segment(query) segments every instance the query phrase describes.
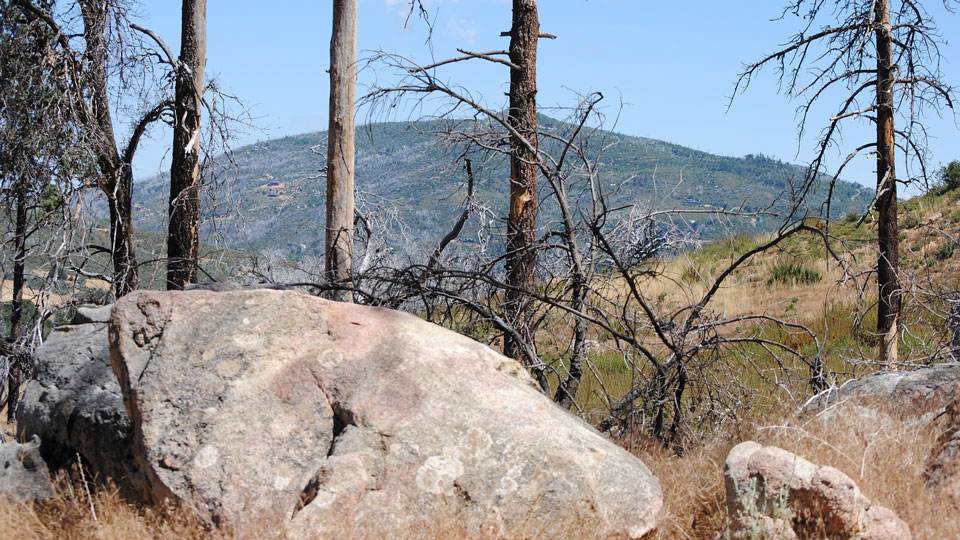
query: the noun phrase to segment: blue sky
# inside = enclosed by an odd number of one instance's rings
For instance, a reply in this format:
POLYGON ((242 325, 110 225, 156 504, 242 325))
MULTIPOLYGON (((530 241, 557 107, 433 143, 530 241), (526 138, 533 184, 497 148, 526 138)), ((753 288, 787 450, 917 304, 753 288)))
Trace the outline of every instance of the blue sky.
MULTIPOLYGON (((557 40, 541 40, 538 56, 539 104, 547 107, 572 105, 578 92, 602 91, 608 117, 620 116, 615 129, 623 133, 661 139, 718 154, 737 156, 760 153, 790 162, 805 163, 813 156, 813 137, 797 142, 795 103, 778 93, 773 71, 766 71, 727 111, 727 103, 742 64, 773 50, 801 28, 798 19, 775 20, 780 14, 780 2, 768 0, 699 1, 681 4, 638 0, 542 0, 538 3, 542 31, 559 35, 557 40)), ((237 145, 285 135, 322 130, 327 128, 328 51, 332 9, 330 2, 313 0, 276 0, 270 3, 248 0, 208 0, 208 73, 253 108, 259 130, 243 134, 237 145)), ((427 2, 434 20, 433 55, 437 60, 456 55, 456 48, 483 51, 506 49, 509 42, 498 34, 510 27, 510 0, 434 0, 427 2)), ((424 23, 414 19, 404 28, 407 0, 360 0, 358 47, 361 57, 376 49, 403 54, 423 64, 431 62, 424 23)), ((455 65, 443 75, 480 95, 492 108, 503 108, 508 77, 505 67, 480 62, 455 65)), ((942 118, 928 118, 934 168, 960 156, 960 119, 948 109, 942 118)), ((945 37, 959 41, 942 47, 944 76, 949 84, 960 87, 960 14, 942 11, 939 1, 930 1, 930 8, 945 37)), ((179 47, 179 1, 141 0, 143 24, 160 34, 175 52, 179 47)), ((162 157, 170 138, 168 130, 155 129, 134 164, 138 175, 153 174, 170 166, 162 157)), ((860 157, 843 177, 869 185, 875 184, 871 158, 860 157)), ((834 164, 873 129, 847 129, 843 147, 831 154, 834 164)), ((834 109, 835 99, 813 120, 813 136, 834 109)), ((361 72, 359 93, 384 73, 361 72)), ((398 112, 391 120, 407 120, 406 112, 398 112)))

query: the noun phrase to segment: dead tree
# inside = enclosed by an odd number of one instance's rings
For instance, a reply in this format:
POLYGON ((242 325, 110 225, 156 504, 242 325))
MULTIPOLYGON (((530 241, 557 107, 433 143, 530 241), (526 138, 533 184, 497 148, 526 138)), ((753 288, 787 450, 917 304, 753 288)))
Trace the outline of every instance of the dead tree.
POLYGON ((12 213, 12 237, 3 252, 13 254, 13 288, 9 339, 15 343, 22 338, 25 278, 27 257, 43 259, 45 254, 35 249, 34 235, 45 227, 55 228, 69 220, 63 204, 87 179, 83 172, 89 164, 89 155, 83 151, 76 124, 70 113, 69 88, 50 75, 58 68, 56 59, 47 54, 52 35, 46 25, 30 20, 19 7, 3 0, 0 18, 0 89, 0 135, 0 200, 12 213))
POLYGON ((7 393, 0 401, 7 404, 8 420, 13 418, 19 395, 20 382, 29 375, 31 346, 38 341, 49 309, 45 294, 58 279, 58 270, 63 253, 76 247, 71 237, 59 234, 76 226, 68 208, 77 201, 71 199, 88 179, 83 172, 90 166, 89 155, 84 151, 77 124, 70 111, 69 88, 52 75, 59 67, 56 58, 48 54, 50 43, 55 37, 45 24, 31 19, 20 7, 7 0, 0 2, 0 203, 10 217, 3 220, 0 280, 6 286, 6 276, 12 273, 12 292, 10 304, 9 334, 0 339, 0 354, 6 357, 0 373, 0 384, 7 383, 7 393), (37 278, 34 270, 47 269, 46 278, 37 278))
POLYGON ((949 305, 950 309, 948 317, 948 325, 951 333, 950 350, 951 355, 955 361, 960 361, 960 295, 955 295, 949 301, 949 305))
POLYGON ((878 215, 878 260, 877 267, 878 299, 877 330, 880 340, 879 361, 895 369, 899 357, 898 350, 900 317, 902 310, 902 286, 899 271, 899 232, 897 222, 897 191, 894 128, 894 86, 896 76, 892 53, 892 30, 890 16, 890 0, 876 1, 876 88, 877 194, 874 208, 878 215))
POLYGON ((16 0, 17 5, 31 21, 45 24, 51 33, 50 47, 60 64, 53 76, 62 77, 69 89, 67 99, 80 127, 83 131, 86 145, 94 156, 99 170, 97 185, 106 197, 110 218, 110 251, 113 267, 112 284, 118 298, 137 288, 139 282, 135 252, 132 208, 133 159, 143 134, 173 104, 170 100, 160 99, 137 119, 128 140, 120 147, 116 138, 111 103, 110 70, 130 59, 118 40, 129 39, 129 28, 124 26, 127 22, 127 6, 122 2, 78 1, 83 28, 80 32, 63 28, 53 13, 29 0, 16 0), (83 42, 80 48, 75 47, 72 41, 79 36, 83 42))
MULTIPOLYGON (((63 106, 80 136, 83 150, 91 155, 97 170, 95 185, 105 196, 110 217, 109 247, 90 246, 93 250, 111 255, 112 276, 96 275, 111 280, 115 296, 123 296, 137 287, 139 280, 134 244, 132 192, 133 177, 132 162, 142 137, 157 120, 173 125, 175 108, 174 89, 169 83, 177 79, 177 74, 191 69, 180 70, 180 62, 156 33, 132 23, 129 2, 125 0, 77 0, 74 9, 48 11, 44 3, 27 0, 11 0, 33 24, 43 25, 51 34, 46 52, 58 65, 47 75, 65 88, 63 106), (130 132, 121 145, 115 130, 114 112, 124 112, 134 110, 130 132), (158 48, 150 48, 144 41, 144 36, 153 41, 158 48)), ((216 169, 215 165, 203 164, 215 155, 222 152, 230 161, 229 140, 235 123, 249 124, 249 114, 236 97, 220 92, 215 83, 208 80, 204 86, 195 89, 194 99, 199 100, 210 121, 200 148, 200 171, 216 169)), ((195 131, 181 148, 186 148, 196 136, 195 131)), ((178 196, 175 201, 187 201, 191 196, 178 196)), ((190 268, 196 269, 195 259, 190 268)))
MULTIPOLYGON (((330 45, 330 87, 328 145, 326 175, 327 186, 325 252, 325 265, 327 281, 349 285, 353 259, 354 183, 355 155, 356 49, 358 0, 334 0, 333 5, 333 26, 330 45)), ((349 289, 343 288, 330 293, 332 298, 341 301, 351 301, 349 289)))
MULTIPOLYGON (((782 87, 788 96, 799 98, 799 131, 802 136, 814 107, 835 89, 844 88, 849 90, 832 117, 828 120, 817 145, 818 150, 810 164, 803 195, 822 174, 835 181, 852 158, 863 151, 875 152, 877 161, 877 189, 872 208, 878 215, 878 260, 877 264, 879 360, 884 366, 897 367, 902 297, 897 220, 897 184, 909 181, 896 175, 897 148, 904 156, 900 161, 906 165, 919 164, 921 175, 926 178, 924 131, 920 122, 927 107, 952 107, 952 89, 941 81, 939 47, 942 41, 931 18, 916 1, 906 0, 894 4, 889 0, 793 0, 786 6, 782 18, 801 15, 806 21, 802 30, 791 38, 785 47, 745 67, 734 90, 735 97, 764 66, 776 68, 782 87), (856 147, 833 174, 828 174, 823 164, 827 150, 838 142, 842 124, 864 120, 875 123, 876 138, 856 147), (899 117, 903 127, 895 129, 894 118, 899 117)), ((826 206, 829 218, 829 199, 826 206)))
POLYGON ((382 103, 411 95, 440 94, 450 98, 453 109, 465 106, 486 117, 505 131, 509 149, 510 169, 509 210, 507 217, 506 245, 503 264, 506 273, 504 299, 500 308, 504 321, 513 331, 503 333, 503 353, 520 361, 529 367, 538 365, 533 328, 536 309, 523 292, 535 288, 538 252, 536 248, 537 220, 537 179, 542 164, 538 151, 536 89, 536 57, 539 38, 556 38, 540 32, 537 6, 535 0, 513 0, 511 31, 501 33, 510 39, 509 50, 481 52, 458 50, 463 56, 441 61, 428 66, 420 66, 398 55, 381 54, 370 60, 406 73, 404 83, 397 86, 376 88, 364 97, 365 101, 382 103), (507 66, 510 70, 510 88, 507 115, 502 115, 486 107, 465 90, 442 82, 433 75, 438 67, 468 60, 483 60, 507 66))
MULTIPOLYGON (((529 299, 521 292, 535 288, 537 253, 534 249, 537 217, 537 190, 538 160, 537 151, 536 62, 539 37, 539 24, 536 0, 513 0, 512 27, 508 34, 510 38, 509 55, 511 63, 509 101, 507 121, 512 128, 510 138, 510 181, 506 255, 505 263, 507 284, 511 286, 505 293, 504 311, 509 323, 515 327, 527 343, 535 343, 531 336, 532 312, 529 299)), ((503 355, 519 360, 525 359, 520 350, 521 344, 508 335, 504 339, 503 355)))
POLYGON ((167 289, 180 290, 187 284, 196 282, 199 251, 200 185, 200 149, 202 105, 204 85, 204 71, 206 60, 206 0, 183 0, 181 24, 181 52, 176 68, 175 105, 172 158, 170 181, 169 221, 167 247, 167 289))

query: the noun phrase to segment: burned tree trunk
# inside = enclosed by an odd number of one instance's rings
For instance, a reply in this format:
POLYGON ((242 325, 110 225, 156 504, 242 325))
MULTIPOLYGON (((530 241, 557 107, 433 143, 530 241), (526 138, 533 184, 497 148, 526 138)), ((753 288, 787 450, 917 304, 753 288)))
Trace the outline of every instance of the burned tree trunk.
MULTIPOLYGON (((510 37, 509 58, 516 68, 511 69, 508 122, 515 132, 511 134, 509 214, 507 227, 506 276, 507 286, 504 308, 506 318, 528 345, 532 345, 532 304, 523 291, 535 291, 535 273, 537 254, 534 249, 537 214, 537 172, 536 62, 539 33, 538 13, 535 0, 513 0, 513 21, 510 37)), ((524 362, 523 345, 511 336, 504 336, 504 355, 524 362)))
POLYGON ((25 275, 27 214, 26 209, 27 201, 25 186, 20 185, 16 191, 15 244, 13 287, 11 303, 10 338, 11 342, 15 342, 20 338, 22 330, 23 300, 24 279, 25 275))
POLYGON ((25 282, 26 238, 27 234, 27 201, 26 186, 20 184, 16 189, 15 246, 13 292, 11 304, 10 341, 12 345, 12 353, 8 359, 8 366, 6 379, 7 387, 6 401, 8 422, 13 420, 19 397, 22 374, 21 364, 19 360, 21 353, 18 343, 22 333, 23 301, 23 293, 25 282))
POLYGON ((949 301, 950 311, 948 318, 948 324, 952 337, 950 345, 950 351, 953 357, 954 361, 960 362, 960 293, 953 296, 949 301))
POLYGON ((175 110, 169 208, 167 283, 168 290, 180 290, 187 284, 196 282, 199 247, 199 190, 200 178, 199 143, 201 124, 201 113, 206 55, 206 0, 183 0, 182 7, 181 47, 175 91, 175 110))
POLYGON ((897 190, 894 155, 894 83, 896 77, 892 63, 890 9, 889 0, 882 0, 876 4, 877 84, 877 198, 875 209, 878 214, 878 237, 879 251, 877 277, 879 291, 877 325, 880 342, 879 361, 886 366, 894 366, 898 359, 898 328, 901 309, 901 286, 898 273, 899 265, 899 243, 897 217, 897 190))
POLYGON ((340 301, 352 301, 352 295, 349 288, 353 256, 355 137, 356 47, 358 0, 333 0, 333 26, 330 48, 330 92, 327 167, 326 235, 325 242, 325 266, 326 280, 341 287, 330 294, 331 298, 340 301))

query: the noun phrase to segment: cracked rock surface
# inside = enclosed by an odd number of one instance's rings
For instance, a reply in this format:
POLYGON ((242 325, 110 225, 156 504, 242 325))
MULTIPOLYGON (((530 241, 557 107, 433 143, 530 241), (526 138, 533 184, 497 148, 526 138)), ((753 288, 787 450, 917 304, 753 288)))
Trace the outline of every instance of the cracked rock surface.
POLYGON ((543 396, 519 364, 472 340, 400 312, 333 302, 291 291, 259 290, 227 292, 136 292, 118 301, 109 327, 112 359, 134 429, 134 454, 150 479, 150 497, 181 499, 208 521, 235 524, 274 522, 291 537, 317 536, 327 538, 386 537, 398 530, 415 530, 441 520, 455 520, 471 535, 493 536, 526 532, 544 537, 562 536, 573 522, 600 537, 640 538, 655 528, 664 507, 659 484, 643 463, 543 396))

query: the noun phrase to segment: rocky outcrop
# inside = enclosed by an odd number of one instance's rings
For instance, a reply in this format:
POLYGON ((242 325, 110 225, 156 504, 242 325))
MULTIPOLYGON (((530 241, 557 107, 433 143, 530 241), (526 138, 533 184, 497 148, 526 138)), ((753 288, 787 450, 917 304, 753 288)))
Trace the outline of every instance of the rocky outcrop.
POLYGON ((263 290, 228 292, 136 292, 118 301, 110 326, 112 359, 134 427, 133 446, 137 461, 149 477, 149 497, 183 501, 204 519, 243 528, 247 522, 275 522, 292 537, 318 536, 328 538, 380 537, 453 518, 468 534, 489 536, 529 530, 542 537, 569 536, 571 523, 595 537, 640 538, 655 528, 664 505, 659 484, 643 463, 543 396, 520 365, 473 341, 408 314, 328 301, 290 291, 263 290))
POLYGON ((730 452, 725 464, 725 482, 728 514, 731 520, 728 530, 721 534, 721 538, 777 538, 781 539, 812 538, 875 540, 906 540, 911 538, 910 528, 889 509, 872 503, 860 490, 853 480, 835 468, 817 465, 795 454, 776 447, 765 447, 749 440, 736 446, 730 452))
POLYGON ((850 381, 843 385, 823 393, 805 407, 805 412, 819 412, 843 404, 876 408, 902 416, 917 416, 930 415, 929 419, 949 403, 960 398, 960 363, 948 363, 921 368, 913 371, 896 371, 882 372, 864 376, 850 381))
POLYGON ((34 377, 25 384, 24 394, 16 415, 18 438, 23 441, 37 435, 42 440, 41 453, 51 467, 68 467, 76 462, 78 453, 84 460, 94 476, 100 480, 112 478, 122 487, 134 487, 127 492, 141 492, 143 478, 135 466, 130 452, 132 429, 123 405, 120 388, 111 366, 106 322, 109 312, 108 308, 81 310, 74 324, 55 329, 35 353, 36 369, 34 377))
POLYGON ((8 442, 0 444, 0 496, 17 502, 34 501, 48 501, 56 495, 47 466, 39 453, 40 439, 34 436, 29 442, 25 443, 8 442))
POLYGON ((925 476, 928 489, 939 486, 948 497, 960 504, 960 461, 956 458, 960 452, 960 363, 947 363, 922 368, 912 371, 882 372, 861 377, 817 396, 803 410, 801 414, 816 414, 826 420, 838 415, 854 415, 866 419, 873 425, 884 425, 897 417, 924 427, 935 425, 943 431, 925 465, 925 476))

